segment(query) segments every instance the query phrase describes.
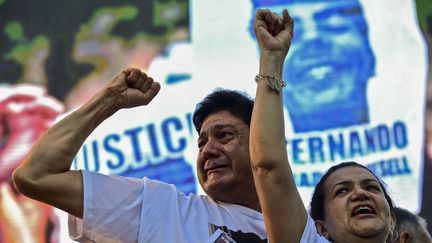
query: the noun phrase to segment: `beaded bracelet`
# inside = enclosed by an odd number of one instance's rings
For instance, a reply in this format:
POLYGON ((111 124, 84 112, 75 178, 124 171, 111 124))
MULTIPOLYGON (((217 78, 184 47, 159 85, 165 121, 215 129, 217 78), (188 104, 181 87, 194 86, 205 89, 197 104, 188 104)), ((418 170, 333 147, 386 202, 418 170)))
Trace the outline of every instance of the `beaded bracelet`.
POLYGON ((265 79, 267 80, 267 84, 270 88, 278 93, 286 86, 286 83, 282 80, 281 80, 269 75, 259 74, 255 76, 255 82, 257 82, 261 79, 265 79))

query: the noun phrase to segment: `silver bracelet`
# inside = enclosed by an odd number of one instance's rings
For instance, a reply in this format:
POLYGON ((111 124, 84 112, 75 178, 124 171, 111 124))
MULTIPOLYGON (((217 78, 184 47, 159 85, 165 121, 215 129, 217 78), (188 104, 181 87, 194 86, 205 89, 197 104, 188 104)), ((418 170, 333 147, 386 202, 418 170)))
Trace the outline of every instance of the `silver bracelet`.
POLYGON ((277 92, 278 94, 286 85, 286 83, 282 80, 276 78, 272 76, 263 74, 259 74, 255 76, 255 82, 257 82, 261 79, 266 79, 268 87, 277 92))

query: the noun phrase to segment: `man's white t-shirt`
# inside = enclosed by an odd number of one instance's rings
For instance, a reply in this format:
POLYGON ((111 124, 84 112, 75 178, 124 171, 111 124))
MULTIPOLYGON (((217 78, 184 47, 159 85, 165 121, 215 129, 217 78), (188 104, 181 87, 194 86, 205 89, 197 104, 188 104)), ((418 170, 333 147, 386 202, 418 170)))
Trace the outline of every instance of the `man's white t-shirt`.
POLYGON ((262 214, 257 211, 239 205, 216 202, 207 196, 191 194, 187 196, 180 192, 172 185, 146 178, 138 179, 115 176, 109 176, 92 172, 82 171, 84 187, 84 205, 83 220, 69 215, 69 234, 72 239, 81 242, 101 242, 105 243, 124 242, 149 242, 153 243, 178 242, 188 242, 211 243, 215 242, 242 243, 267 242, 265 228, 262 214))

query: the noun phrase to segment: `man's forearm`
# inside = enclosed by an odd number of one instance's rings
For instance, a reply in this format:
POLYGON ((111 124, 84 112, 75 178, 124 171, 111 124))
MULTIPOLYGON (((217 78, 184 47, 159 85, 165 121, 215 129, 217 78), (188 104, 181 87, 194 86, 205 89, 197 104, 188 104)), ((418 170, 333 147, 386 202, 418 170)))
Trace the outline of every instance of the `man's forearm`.
POLYGON ((84 105, 45 132, 33 147, 20 166, 14 171, 13 178, 15 185, 20 192, 32 198, 52 205, 78 217, 82 217, 83 212, 84 188, 82 174, 77 171, 70 170, 71 164, 75 156, 87 137, 91 134, 96 127, 121 108, 129 108, 146 105, 156 96, 160 89, 160 84, 156 82, 138 69, 134 68, 128 68, 119 73, 108 82, 107 86, 84 105))
POLYGON ((24 168, 29 171, 27 175, 38 178, 45 174, 60 173, 69 171, 72 162, 76 154, 85 140, 99 124, 119 109, 113 107, 109 100, 104 97, 103 90, 94 96, 91 100, 46 131, 36 143, 28 155, 18 169, 19 170, 24 168))
POLYGON ((36 200, 44 202, 61 209, 69 213, 78 217, 82 217, 83 213, 83 185, 82 176, 80 172, 70 170, 71 164, 76 154, 87 137, 99 124, 119 109, 104 93, 105 91, 101 91, 94 96, 91 100, 46 131, 34 145, 29 153, 18 168, 14 171, 13 180, 16 187, 23 194, 36 200))

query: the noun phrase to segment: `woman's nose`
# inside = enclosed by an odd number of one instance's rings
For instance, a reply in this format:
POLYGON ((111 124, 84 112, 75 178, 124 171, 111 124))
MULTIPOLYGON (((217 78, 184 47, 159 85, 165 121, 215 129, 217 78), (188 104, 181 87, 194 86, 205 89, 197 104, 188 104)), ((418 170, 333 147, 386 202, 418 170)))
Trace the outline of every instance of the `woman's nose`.
POLYGON ((351 195, 352 200, 366 200, 370 199, 370 197, 369 192, 360 187, 355 187, 352 193, 352 197, 351 195))

